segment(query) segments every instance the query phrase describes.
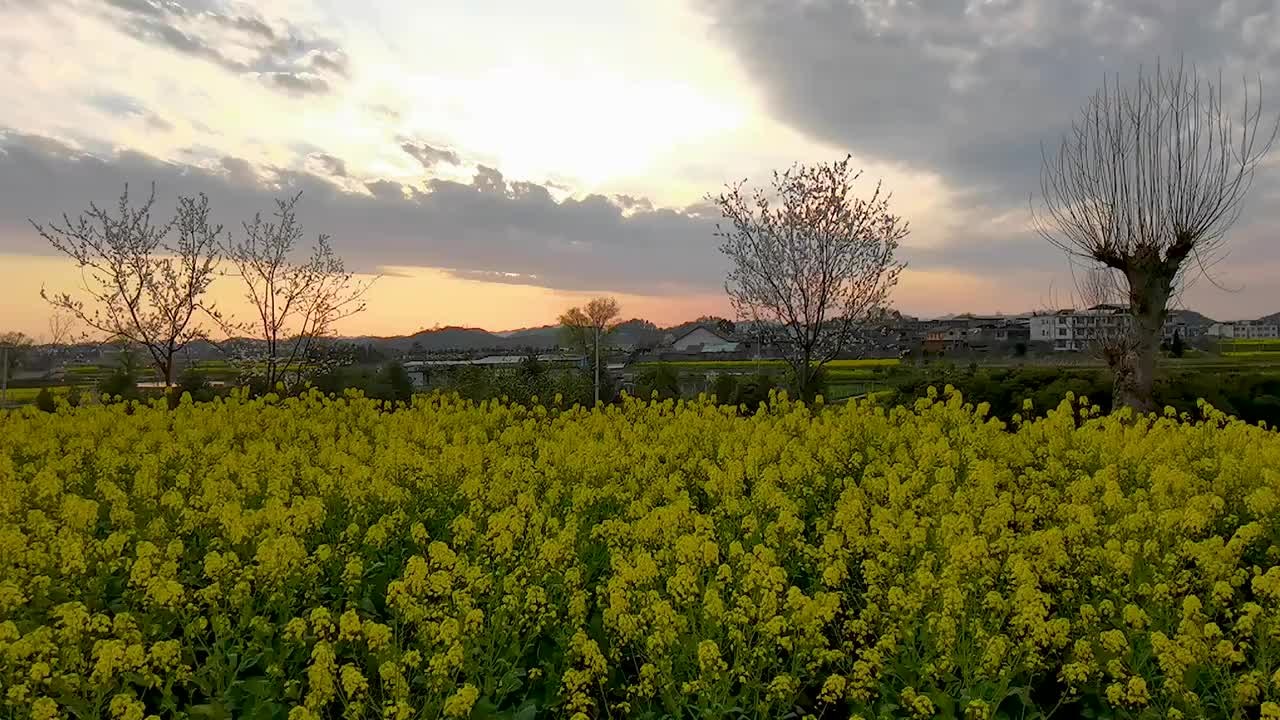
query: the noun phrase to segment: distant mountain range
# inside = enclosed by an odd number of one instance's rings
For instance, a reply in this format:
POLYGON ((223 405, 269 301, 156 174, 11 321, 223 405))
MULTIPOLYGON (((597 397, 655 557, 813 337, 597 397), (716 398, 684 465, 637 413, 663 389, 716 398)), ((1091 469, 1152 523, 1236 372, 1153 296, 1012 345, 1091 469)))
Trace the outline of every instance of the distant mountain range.
MULTIPOLYGON (((547 326, 495 332, 484 329, 452 326, 420 331, 411 335, 394 337, 376 337, 372 336, 345 338, 349 342, 373 345, 381 349, 403 352, 435 352, 447 350, 468 351, 493 350, 545 350, 557 348, 564 340, 563 330, 557 324, 547 326)), ((664 330, 647 321, 635 319, 620 323, 608 336, 611 345, 633 345, 656 344, 668 333, 697 324, 690 323, 664 330)))

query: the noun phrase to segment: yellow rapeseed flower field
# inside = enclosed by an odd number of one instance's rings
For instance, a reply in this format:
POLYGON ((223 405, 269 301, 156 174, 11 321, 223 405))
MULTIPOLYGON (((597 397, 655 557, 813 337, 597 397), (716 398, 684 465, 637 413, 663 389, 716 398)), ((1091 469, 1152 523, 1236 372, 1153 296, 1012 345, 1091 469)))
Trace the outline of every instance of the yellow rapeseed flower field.
POLYGON ((225 399, 201 405, 116 405, 0 414, 0 717, 33 718, 718 718, 995 718, 999 717, 1280 718, 1280 435, 1204 408, 1202 417, 1105 418, 1086 401, 1070 398, 1043 420, 1004 424, 949 393, 890 411, 865 402, 827 409, 778 399, 758 413, 701 402, 638 402, 587 410, 422 397, 399 409, 353 395, 331 400, 314 393, 297 398, 225 399))

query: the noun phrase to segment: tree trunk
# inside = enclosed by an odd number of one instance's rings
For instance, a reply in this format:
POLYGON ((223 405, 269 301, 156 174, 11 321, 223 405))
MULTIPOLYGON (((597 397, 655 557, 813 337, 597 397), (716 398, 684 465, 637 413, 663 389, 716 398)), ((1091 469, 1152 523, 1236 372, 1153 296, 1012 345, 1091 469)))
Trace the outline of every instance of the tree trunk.
POLYGON ((794 368, 796 383, 796 399, 806 402, 812 402, 813 398, 811 397, 814 373, 811 365, 812 361, 810 352, 806 349, 802 354, 798 364, 794 368))
POLYGON ((1128 407, 1139 413, 1153 412, 1157 410, 1154 394, 1155 367, 1164 324, 1167 317, 1167 303, 1172 292, 1173 274, 1162 267, 1155 269, 1131 269, 1126 272, 1129 288, 1131 320, 1129 353, 1115 370, 1114 407, 1128 407))

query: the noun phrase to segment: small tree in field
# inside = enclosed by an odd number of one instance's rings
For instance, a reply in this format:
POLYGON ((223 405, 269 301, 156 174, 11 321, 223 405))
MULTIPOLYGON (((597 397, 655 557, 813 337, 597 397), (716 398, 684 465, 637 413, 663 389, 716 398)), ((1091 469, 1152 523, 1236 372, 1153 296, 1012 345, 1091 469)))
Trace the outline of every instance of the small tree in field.
POLYGON ((308 254, 300 257, 304 233, 295 213, 301 193, 287 200, 278 200, 275 221, 264 221, 260 213, 244 225, 244 238, 237 242, 227 241, 223 251, 242 283, 252 314, 250 319, 218 318, 229 335, 243 334, 259 342, 260 351, 249 354, 253 372, 261 378, 268 390, 287 380, 301 378, 301 362, 316 362, 319 341, 331 335, 337 322, 365 310, 364 295, 374 280, 359 282, 334 251, 327 235, 320 235, 308 254))
POLYGON ((597 403, 600 398, 600 358, 601 344, 610 331, 615 328, 621 311, 616 299, 604 297, 591 299, 584 307, 573 307, 560 316, 559 322, 566 336, 567 344, 575 350, 591 357, 594 369, 594 398, 597 403))
POLYGON ((70 343, 75 337, 74 318, 63 311, 54 311, 48 320, 49 344, 55 347, 70 343))
POLYGON ((830 164, 798 165, 773 175, 772 195, 761 189, 745 192, 743 183, 729 186, 722 195, 707 198, 717 205, 726 223, 716 225, 722 251, 732 263, 725 286, 738 317, 749 321, 764 342, 777 346, 790 366, 801 397, 808 397, 823 365, 862 339, 862 332, 879 321, 905 263, 894 260, 899 242, 909 234, 907 222, 889 211, 889 196, 878 183, 869 198, 856 198, 852 185, 862 173, 853 171, 848 158, 830 164))
POLYGON ((1227 231, 1238 218, 1257 165, 1274 142, 1278 126, 1263 126, 1260 103, 1250 101, 1247 85, 1238 120, 1224 109, 1223 87, 1181 67, 1139 76, 1135 85, 1126 88, 1110 81, 1091 99, 1055 153, 1044 153, 1041 181, 1042 207, 1035 214, 1039 232, 1050 242, 1070 254, 1115 271, 1122 280, 1123 301, 1131 316, 1126 348, 1108 359, 1115 375, 1115 403, 1144 413, 1155 409, 1153 397, 1155 362, 1169 305, 1189 271, 1202 271, 1221 257, 1227 231))
POLYGON ((94 204, 74 222, 65 214, 61 223, 41 224, 31 221, 37 232, 57 250, 77 262, 83 277, 79 294, 42 292, 42 296, 60 311, 106 336, 124 339, 143 348, 166 386, 174 383, 175 359, 189 342, 207 336, 196 315, 202 310, 209 309, 203 298, 215 276, 219 256, 218 243, 223 227, 210 223, 208 197, 179 197, 175 218, 161 225, 152 224, 151 211, 155 201, 154 184, 149 197, 139 208, 130 205, 127 185, 121 196, 115 214, 94 204))
POLYGON ((8 380, 12 369, 17 367, 22 354, 34 344, 31 338, 20 332, 0 332, 0 407, 7 403, 7 396, 8 380))

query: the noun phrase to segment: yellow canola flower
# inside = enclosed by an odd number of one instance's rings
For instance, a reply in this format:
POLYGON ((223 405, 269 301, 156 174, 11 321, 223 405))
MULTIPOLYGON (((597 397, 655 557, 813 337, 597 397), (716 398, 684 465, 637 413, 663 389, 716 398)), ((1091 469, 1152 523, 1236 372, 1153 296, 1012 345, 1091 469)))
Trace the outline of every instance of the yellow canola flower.
POLYGON ((39 697, 31 705, 30 711, 32 720, 53 720, 59 717, 58 703, 50 698, 46 697, 39 697))
POLYGON ((1280 494, 1280 437, 1202 406, 1200 416, 1132 419, 1102 415, 1084 397, 1008 425, 946 388, 909 407, 806 405, 777 394, 758 412, 694 401, 626 402, 592 409, 425 397, 396 409, 353 393, 250 399, 241 392, 208 404, 87 406, 55 413, 0 412, 0 716, 52 717, 99 704, 108 717, 168 715, 168 703, 215 705, 216 670, 241 672, 295 718, 467 716, 478 711, 545 716, 713 716, 729 707, 756 716, 875 717, 890 704, 896 716, 990 718, 1011 694, 1056 684, 1119 718, 1233 715, 1275 717, 1280 678, 1268 651, 1280 637, 1280 545, 1272 538, 1280 494))
POLYGON ((444 707, 444 716, 450 718, 463 718, 468 717, 479 695, 479 689, 469 684, 460 688, 446 700, 444 707))

